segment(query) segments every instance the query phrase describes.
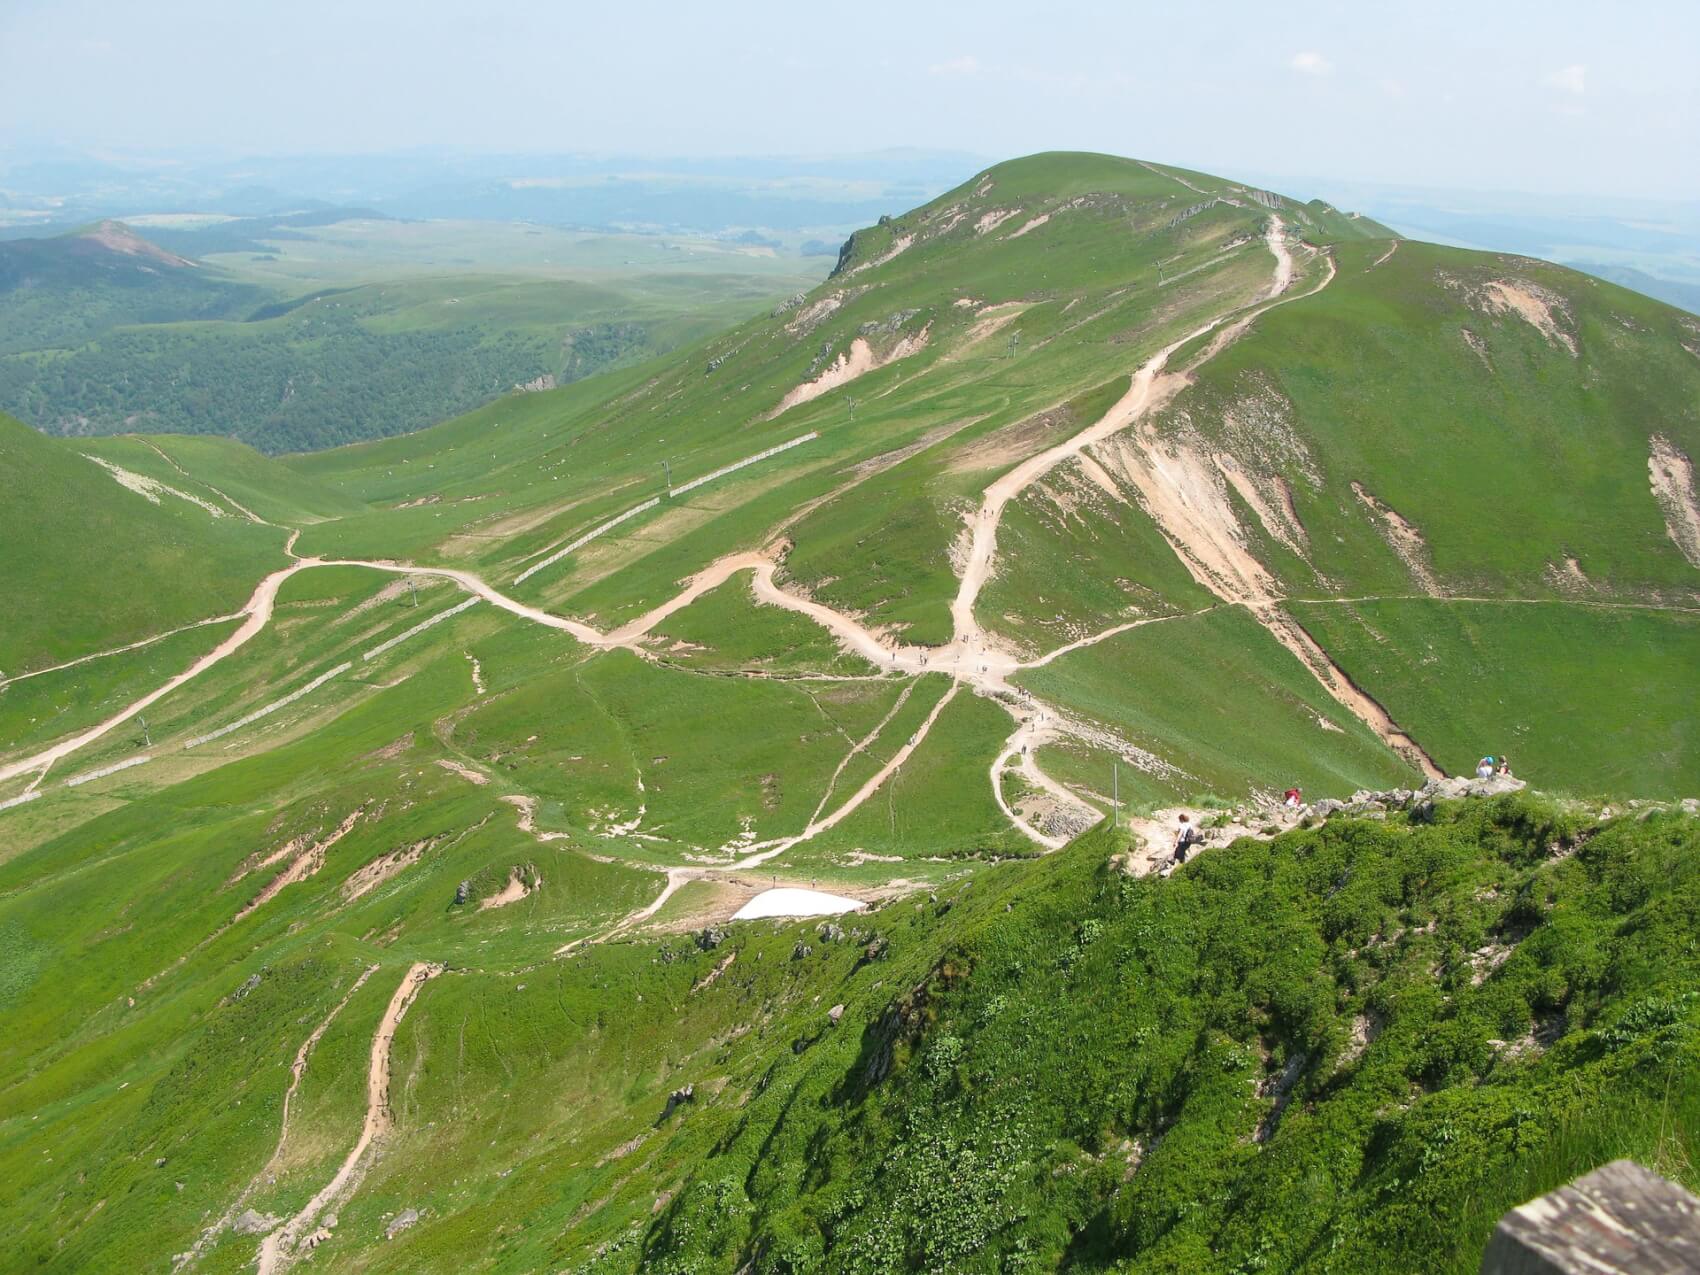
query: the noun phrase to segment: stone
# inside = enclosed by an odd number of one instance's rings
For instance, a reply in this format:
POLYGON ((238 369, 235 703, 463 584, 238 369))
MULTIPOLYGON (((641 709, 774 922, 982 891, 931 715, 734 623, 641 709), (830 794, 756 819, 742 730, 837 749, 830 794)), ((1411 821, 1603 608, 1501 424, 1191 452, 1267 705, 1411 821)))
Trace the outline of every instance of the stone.
POLYGON ((231 1229, 238 1234, 247 1235, 260 1235, 269 1233, 281 1223, 282 1219, 272 1215, 261 1213, 250 1207, 237 1216, 231 1223, 231 1229))
POLYGON ((385 1232, 386 1239, 392 1239, 398 1234, 413 1226, 419 1221, 421 1216, 417 1210, 409 1208, 399 1213, 387 1226, 385 1232))
POLYGON ((661 1119, 664 1120, 671 1115, 676 1108, 686 1103, 694 1103, 694 1083, 689 1083, 672 1091, 669 1095, 661 1119))
POLYGON ((1515 1208, 1502 1217, 1483 1257, 1481 1275, 1673 1275, 1700 1270, 1700 1198, 1630 1160, 1611 1162, 1562 1188, 1515 1208))

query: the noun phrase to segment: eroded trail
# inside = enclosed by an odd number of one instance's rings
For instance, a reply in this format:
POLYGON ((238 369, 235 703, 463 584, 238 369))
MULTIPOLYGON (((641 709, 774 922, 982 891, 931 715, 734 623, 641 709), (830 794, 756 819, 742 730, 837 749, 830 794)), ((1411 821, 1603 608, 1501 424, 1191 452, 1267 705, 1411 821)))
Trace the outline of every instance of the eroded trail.
POLYGON ((302 1080, 311 1054, 332 1023, 353 997, 379 968, 376 964, 368 966, 359 974, 343 996, 300 1046, 291 1065, 291 1079, 283 1097, 278 1140, 271 1156, 221 1216, 207 1227, 191 1248, 174 1259, 173 1270, 178 1271, 190 1266, 207 1252, 224 1230, 229 1227, 281 1159, 288 1138, 291 1104, 302 1080))
POLYGON ((100 738, 220 662, 262 631, 270 620, 277 593, 282 584, 309 563, 298 561, 265 577, 240 614, 247 617, 239 628, 211 651, 199 658, 186 670, 97 725, 28 757, 0 767, 0 781, 39 771, 44 772, 56 762, 100 738))
POLYGON ((353 1193, 369 1168, 369 1152, 388 1132, 393 1121, 389 1101, 391 1076, 390 1053, 397 1028, 424 983, 444 972, 441 966, 417 961, 407 971, 388 1005, 373 1038, 368 1071, 367 1109, 359 1138, 331 1180, 299 1212, 265 1238, 258 1253, 259 1275, 277 1275, 329 1235, 328 1229, 316 1225, 322 1216, 353 1193))
POLYGON ((1289 289, 1295 270, 1294 260, 1284 241, 1284 224, 1275 216, 1264 239, 1276 262, 1270 289, 1256 302, 1222 313, 1181 336, 1157 352, 1133 376, 1128 390, 1100 419, 1073 436, 1019 464, 988 487, 969 527, 970 541, 962 578, 951 608, 954 631, 959 641, 977 632, 974 610, 980 593, 992 573, 998 527, 1009 502, 1058 465, 1080 456, 1088 447, 1122 433, 1163 404, 1185 385, 1185 377, 1163 375, 1168 361, 1179 348, 1211 332, 1250 309, 1254 312, 1289 289))

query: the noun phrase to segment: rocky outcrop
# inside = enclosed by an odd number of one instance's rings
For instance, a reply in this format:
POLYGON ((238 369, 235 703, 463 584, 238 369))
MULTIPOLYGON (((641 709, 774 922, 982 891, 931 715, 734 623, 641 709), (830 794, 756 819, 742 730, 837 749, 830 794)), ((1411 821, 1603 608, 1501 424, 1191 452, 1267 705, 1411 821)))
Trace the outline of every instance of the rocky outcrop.
POLYGON ((1325 799, 1312 804, 1309 811, 1317 817, 1326 818, 1334 814, 1363 815, 1388 812, 1394 810, 1416 810, 1437 800, 1453 800, 1471 797, 1490 797, 1521 791, 1527 786, 1524 781, 1511 777, 1479 779, 1464 776, 1431 780, 1416 790, 1402 788, 1383 791, 1359 790, 1346 799, 1325 799))

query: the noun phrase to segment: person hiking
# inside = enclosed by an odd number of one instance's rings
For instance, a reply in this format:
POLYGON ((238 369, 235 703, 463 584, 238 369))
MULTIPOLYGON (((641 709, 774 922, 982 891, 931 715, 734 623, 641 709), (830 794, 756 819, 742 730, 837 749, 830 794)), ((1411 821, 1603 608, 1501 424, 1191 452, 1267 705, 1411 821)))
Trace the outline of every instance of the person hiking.
POLYGON ((1502 756, 1499 759, 1496 773, 1498 778, 1510 778, 1513 776, 1508 757, 1502 756))
POLYGON ((1476 770, 1476 778, 1485 780, 1493 777, 1495 762, 1495 756, 1487 755, 1479 761, 1476 770))
POLYGON ((1202 840, 1202 835, 1196 825, 1191 823, 1188 814, 1182 812, 1179 816, 1179 825, 1172 858, 1173 864, 1178 865, 1184 863, 1192 847, 1202 840))
POLYGON ((1302 792, 1296 785, 1288 789, 1283 795, 1283 803, 1287 809, 1299 809, 1303 804, 1302 792))

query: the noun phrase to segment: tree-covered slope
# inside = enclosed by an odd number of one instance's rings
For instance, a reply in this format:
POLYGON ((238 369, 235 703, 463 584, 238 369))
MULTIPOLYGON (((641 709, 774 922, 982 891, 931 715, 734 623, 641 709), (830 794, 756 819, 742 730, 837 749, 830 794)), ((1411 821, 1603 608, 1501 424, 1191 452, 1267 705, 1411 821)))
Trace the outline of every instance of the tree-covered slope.
POLYGON ((120 222, 106 221, 59 236, 0 241, 0 297, 5 308, 0 320, 0 356, 11 356, 22 350, 76 347, 116 325, 194 319, 237 317, 270 298, 268 290, 241 282, 156 246, 120 222))
MULTIPOLYGON (((642 1226, 642 1269, 791 1271, 1214 1270, 1473 1271, 1500 1212, 1612 1157, 1630 1155, 1689 1180, 1700 1121, 1700 972, 1687 936, 1700 898, 1700 844, 1694 819, 1662 814, 1598 825, 1527 799, 1442 807, 1421 824, 1342 823, 1214 852, 1169 880, 1128 880, 1106 864, 1107 829, 1044 863, 985 878, 933 906, 932 965, 914 978, 915 951, 856 973, 822 994, 850 1005, 836 1029, 800 1035, 797 1060, 775 1058, 747 1104, 714 1102, 714 1149, 690 1163, 659 1221, 642 1226)), ((632 1269, 628 1260, 585 1263, 585 1270, 632 1269)))

